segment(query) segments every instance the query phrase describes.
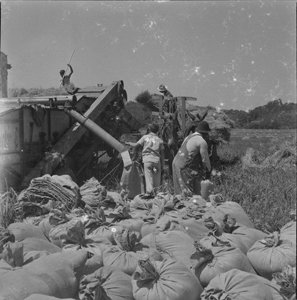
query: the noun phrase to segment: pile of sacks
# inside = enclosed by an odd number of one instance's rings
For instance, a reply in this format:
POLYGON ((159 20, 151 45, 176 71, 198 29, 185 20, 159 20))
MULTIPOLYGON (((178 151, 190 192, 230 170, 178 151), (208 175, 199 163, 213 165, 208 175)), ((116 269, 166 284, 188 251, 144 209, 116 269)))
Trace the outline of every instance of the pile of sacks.
POLYGON ((93 179, 80 188, 80 196, 84 207, 74 207, 69 211, 64 211, 55 206, 46 214, 27 217, 21 222, 12 223, 6 228, 0 228, 0 299, 35 300, 71 299, 116 300, 156 300, 243 299, 272 300, 295 299, 296 277, 295 273, 296 257, 296 221, 291 221, 277 232, 270 234, 255 229, 252 223, 240 205, 234 202, 225 202, 221 195, 211 195, 208 202, 198 196, 184 200, 177 196, 160 193, 153 198, 148 198, 144 195, 138 195, 131 201, 127 201, 123 195, 113 192, 108 192, 97 180, 93 179))

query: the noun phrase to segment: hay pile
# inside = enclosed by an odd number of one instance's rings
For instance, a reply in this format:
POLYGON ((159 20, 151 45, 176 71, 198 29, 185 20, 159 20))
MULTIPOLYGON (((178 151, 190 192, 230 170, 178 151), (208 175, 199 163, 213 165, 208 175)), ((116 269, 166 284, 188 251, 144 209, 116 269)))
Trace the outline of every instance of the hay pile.
MULTIPOLYGON (((229 142, 231 134, 231 129, 234 128, 234 122, 223 112, 211 107, 200 107, 191 105, 187 105, 187 110, 191 112, 195 117, 198 113, 201 117, 207 110, 207 115, 204 120, 209 123, 212 130, 210 134, 210 138, 214 141, 221 143, 229 142)), ((158 122, 160 125, 162 122, 158 116, 153 116, 151 110, 144 104, 139 103, 130 101, 125 107, 128 112, 129 112, 137 119, 142 123, 144 128, 151 122, 158 122)), ((186 126, 190 124, 191 120, 187 115, 186 118, 186 126)), ((182 104, 178 103, 178 109, 181 113, 181 105, 182 104)), ((181 117, 179 117, 179 121, 181 122, 181 117)))
MULTIPOLYGON (((211 130, 210 137, 213 141, 215 141, 221 143, 225 143, 229 141, 230 139, 231 133, 231 129, 234 128, 234 123, 223 111, 219 111, 216 109, 212 107, 201 107, 189 106, 188 109, 190 113, 196 116, 197 115, 202 116, 207 110, 207 114, 204 120, 208 122, 212 131, 211 130)), ((190 124, 191 119, 189 117, 186 124, 190 124)))
POLYGON ((249 168, 259 168, 261 169, 269 167, 286 169, 286 168, 294 166, 296 167, 297 159, 296 152, 296 148, 292 145, 288 143, 284 143, 286 144, 281 145, 280 149, 276 151, 271 155, 263 159, 263 157, 260 152, 255 150, 252 148, 247 149, 245 154, 242 159, 242 166, 244 169, 249 168))
POLYGON ((131 101, 129 101, 125 106, 125 108, 128 112, 132 114, 133 118, 134 117, 144 126, 149 123, 151 122, 151 115, 152 111, 149 109, 143 104, 131 101))

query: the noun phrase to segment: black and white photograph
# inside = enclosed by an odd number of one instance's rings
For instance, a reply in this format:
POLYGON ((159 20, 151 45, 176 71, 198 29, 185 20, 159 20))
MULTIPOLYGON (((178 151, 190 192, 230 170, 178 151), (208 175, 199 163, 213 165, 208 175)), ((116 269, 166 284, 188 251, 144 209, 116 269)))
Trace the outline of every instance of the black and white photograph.
POLYGON ((296 79, 296 1, 267 0, 201 1, 152 0, 112 1, 8 1, 0 1, 0 290, 1 300, 253 300, 296 300, 296 130, 297 126, 296 79))

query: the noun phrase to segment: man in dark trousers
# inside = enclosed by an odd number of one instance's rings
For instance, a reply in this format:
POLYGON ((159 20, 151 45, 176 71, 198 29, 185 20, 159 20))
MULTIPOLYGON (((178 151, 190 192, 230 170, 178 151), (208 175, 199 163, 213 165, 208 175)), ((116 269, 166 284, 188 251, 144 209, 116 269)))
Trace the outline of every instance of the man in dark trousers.
MULTIPOLYGON (((202 162, 202 168, 206 169, 206 173, 208 178, 210 176, 211 168, 208 152, 208 146, 206 141, 211 130, 208 123, 205 121, 200 121, 195 128, 195 132, 186 137, 176 155, 172 163, 173 173, 174 193, 181 195, 186 198, 186 196, 193 194, 193 188, 191 185, 193 178, 192 171, 190 167, 196 155, 199 155, 200 157, 199 161, 202 162)), ((201 171, 201 166, 195 166, 196 172, 201 171)))
POLYGON ((66 65, 70 68, 70 73, 69 75, 65 75, 65 70, 61 70, 60 73, 61 78, 62 76, 61 83, 65 89, 69 94, 74 95, 79 89, 80 88, 76 88, 73 83, 70 82, 71 75, 73 74, 73 69, 71 65, 69 64, 66 65))

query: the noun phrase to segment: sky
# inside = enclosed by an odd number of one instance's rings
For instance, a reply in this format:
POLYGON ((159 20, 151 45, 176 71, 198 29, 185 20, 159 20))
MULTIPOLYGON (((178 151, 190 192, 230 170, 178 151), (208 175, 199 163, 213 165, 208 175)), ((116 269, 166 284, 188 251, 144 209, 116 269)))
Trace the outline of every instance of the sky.
POLYGON ((8 72, 8 88, 59 87, 60 81, 59 71, 66 68, 72 54, 71 64, 74 70, 72 81, 78 88, 100 84, 108 85, 117 80, 123 80, 130 100, 134 100, 139 93, 146 90, 152 93, 158 93, 157 86, 164 83, 174 96, 189 96, 198 98, 196 104, 200 106, 210 105, 222 109, 232 109, 249 110, 279 98, 284 102, 296 102, 296 3, 292 1, 255 1, 195 1, 190 2, 166 1, 118 1, 112 2, 62 1, 3 1, 1 9, 1 51, 8 55, 8 61, 13 67, 8 72))

